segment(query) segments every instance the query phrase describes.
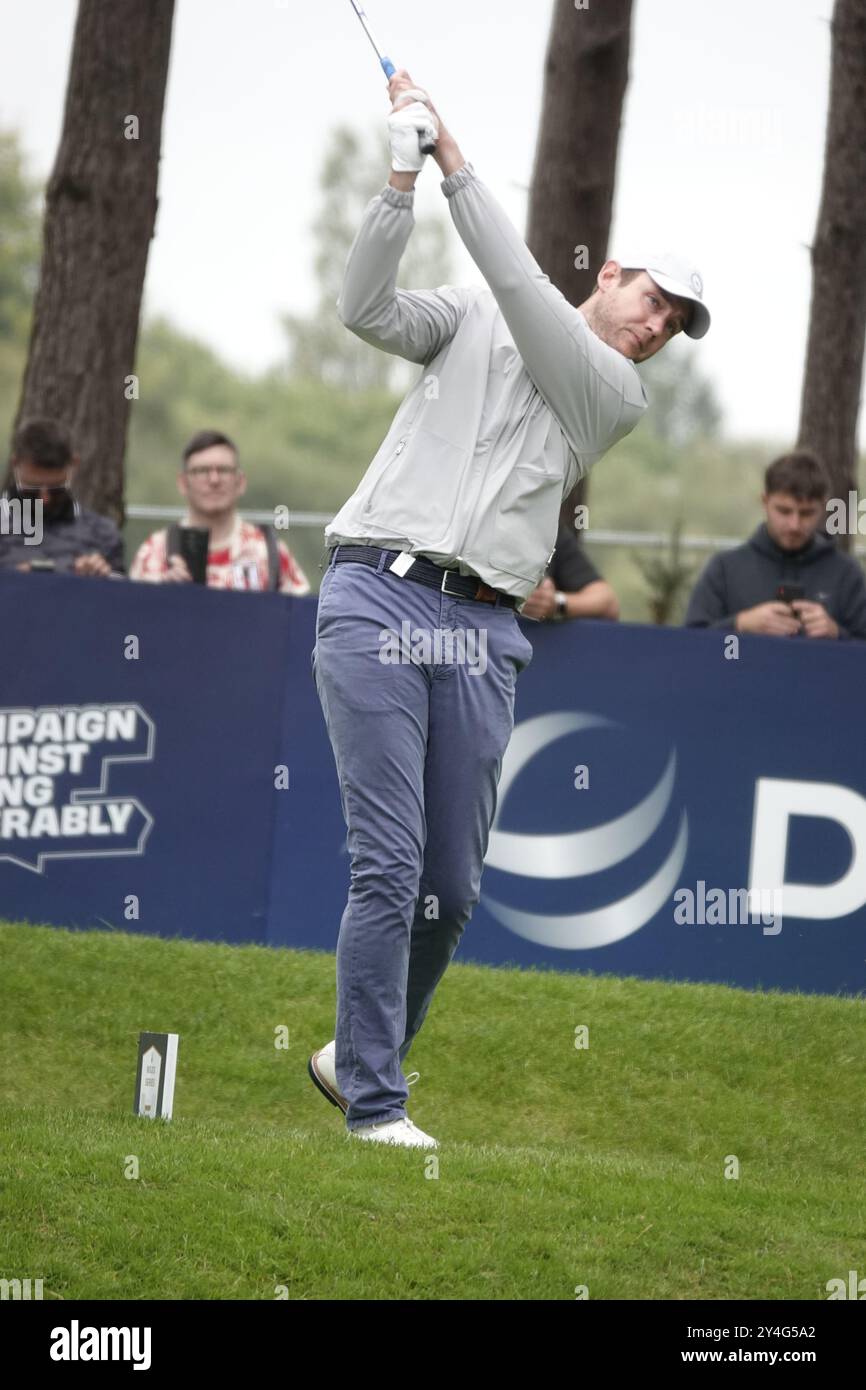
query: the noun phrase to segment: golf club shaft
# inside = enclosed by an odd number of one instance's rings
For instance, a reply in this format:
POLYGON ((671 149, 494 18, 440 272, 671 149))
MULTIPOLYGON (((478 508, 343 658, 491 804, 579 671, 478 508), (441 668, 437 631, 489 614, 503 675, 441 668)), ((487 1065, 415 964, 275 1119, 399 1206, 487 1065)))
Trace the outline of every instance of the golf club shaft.
POLYGON ((356 0, 351 0, 352 5, 378 58, 386 77, 390 78, 396 70, 395 66, 388 56, 383 54, 380 46, 374 36, 364 9, 356 0))
MULTIPOLYGON (((396 71, 396 67, 390 58, 384 54, 373 33, 363 6, 355 0, 351 0, 352 6, 376 54, 384 73, 389 80, 396 71)), ((427 155, 433 152, 436 147, 435 141, 430 142, 419 132, 419 147, 422 154, 427 155)))

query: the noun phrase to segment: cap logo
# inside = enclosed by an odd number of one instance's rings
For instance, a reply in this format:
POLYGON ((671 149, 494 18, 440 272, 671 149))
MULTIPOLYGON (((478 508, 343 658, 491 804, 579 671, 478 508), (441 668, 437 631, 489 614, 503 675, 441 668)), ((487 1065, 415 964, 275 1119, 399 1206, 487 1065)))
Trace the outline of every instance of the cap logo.
POLYGON ((702 296, 703 290, 703 282, 701 277, 697 272, 693 272, 690 278, 690 283, 692 288, 698 296, 702 296))

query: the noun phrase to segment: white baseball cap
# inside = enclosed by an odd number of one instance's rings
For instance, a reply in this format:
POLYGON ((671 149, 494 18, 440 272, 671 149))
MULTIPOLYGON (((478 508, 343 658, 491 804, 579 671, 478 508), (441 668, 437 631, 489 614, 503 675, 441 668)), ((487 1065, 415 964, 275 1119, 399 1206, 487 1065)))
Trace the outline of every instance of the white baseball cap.
POLYGON ((623 269, 645 270, 665 293, 691 301, 694 307, 683 330, 689 336, 694 339, 702 338, 708 331, 711 321, 710 314, 703 300, 704 287, 703 278, 696 268, 685 258, 669 251, 625 259, 617 255, 609 258, 617 260, 623 269))

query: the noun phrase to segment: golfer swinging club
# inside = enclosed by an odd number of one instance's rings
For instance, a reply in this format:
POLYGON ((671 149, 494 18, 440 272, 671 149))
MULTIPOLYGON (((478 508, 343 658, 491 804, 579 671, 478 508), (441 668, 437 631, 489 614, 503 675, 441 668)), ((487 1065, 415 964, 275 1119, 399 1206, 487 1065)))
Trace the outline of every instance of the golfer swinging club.
POLYGON ((352 1137, 412 1147, 438 1146, 405 1115, 409 1089, 401 1067, 477 901, 502 761, 512 730, 516 679, 533 655, 515 617, 550 562, 562 499, 601 456, 633 429, 648 404, 635 363, 649 360, 679 331, 700 339, 710 324, 699 273, 673 254, 604 262, 591 296, 577 309, 549 282, 503 211, 405 69, 389 80, 392 171, 388 184, 368 205, 347 261, 338 310, 342 323, 366 342, 423 368, 356 491, 325 530, 330 557, 320 590, 313 671, 337 766, 351 862, 351 885, 338 939, 336 1038, 310 1057, 309 1074, 322 1093, 343 1111, 352 1137), (425 159, 419 147, 431 134, 451 217, 488 287, 407 292, 396 288, 397 269, 413 228, 414 185, 425 159), (452 654, 484 648, 485 661, 455 661, 452 654), (432 640, 450 634, 451 660, 432 640))

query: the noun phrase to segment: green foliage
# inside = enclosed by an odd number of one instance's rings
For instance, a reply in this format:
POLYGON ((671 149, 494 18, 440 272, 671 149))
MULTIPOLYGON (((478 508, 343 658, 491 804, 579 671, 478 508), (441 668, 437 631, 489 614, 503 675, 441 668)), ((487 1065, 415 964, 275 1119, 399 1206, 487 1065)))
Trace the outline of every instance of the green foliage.
POLYGON ((0 340, 24 341, 28 335, 33 298, 38 280, 40 253, 40 224, 38 208, 38 186, 27 177, 19 139, 15 133, 0 131, 0 340))
POLYGON ((647 582, 649 589, 649 608, 651 620, 658 626, 669 623, 676 604, 682 598, 693 577, 694 565, 683 562, 681 540, 683 522, 682 517, 678 517, 672 529, 668 553, 656 551, 649 555, 638 553, 634 554, 634 561, 647 582))
POLYGON ((0 131, 0 438, 3 448, 8 443, 18 403, 27 350, 33 299, 38 281, 41 244, 38 186, 28 177, 19 138, 15 132, 0 131))
POLYGON ((137 365, 142 398, 134 403, 129 455, 129 501, 171 501, 176 495, 174 481, 184 444, 193 432, 206 426, 221 429, 236 440, 250 483, 245 502, 252 507, 267 507, 282 503, 298 508, 325 509, 342 505, 347 476, 360 477, 387 430, 399 400, 389 393, 371 391, 353 395, 316 381, 295 381, 276 371, 259 377, 243 377, 224 364, 211 349, 178 333, 164 319, 148 324, 141 337, 137 365))

